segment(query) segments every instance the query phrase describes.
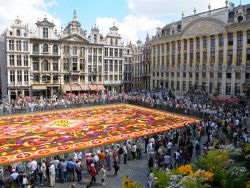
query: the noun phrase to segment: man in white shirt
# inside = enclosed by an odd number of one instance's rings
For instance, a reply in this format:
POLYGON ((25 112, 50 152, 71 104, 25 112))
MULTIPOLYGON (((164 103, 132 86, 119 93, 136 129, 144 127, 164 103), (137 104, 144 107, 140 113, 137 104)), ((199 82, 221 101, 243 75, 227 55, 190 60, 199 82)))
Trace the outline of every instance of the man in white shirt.
POLYGON ((50 181, 50 185, 52 188, 55 184, 55 178, 56 172, 55 171, 55 167, 53 163, 51 163, 49 169, 49 175, 50 181))
POLYGON ((127 148, 125 143, 122 147, 123 151, 124 163, 125 164, 127 164, 127 152, 128 154, 127 148))
POLYGON ((171 155, 171 150, 173 145, 171 141, 170 140, 167 144, 167 146, 168 154, 171 155))

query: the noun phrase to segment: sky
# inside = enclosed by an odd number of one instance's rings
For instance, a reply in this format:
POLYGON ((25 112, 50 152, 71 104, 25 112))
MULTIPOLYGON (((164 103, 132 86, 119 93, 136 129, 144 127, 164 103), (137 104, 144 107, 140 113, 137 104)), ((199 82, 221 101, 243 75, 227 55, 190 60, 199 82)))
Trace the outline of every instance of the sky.
MULTIPOLYGON (((109 31, 109 27, 113 26, 113 22, 117 26, 125 44, 130 41, 134 43, 139 39, 144 41, 147 33, 151 36, 155 34, 156 28, 158 26, 162 27, 167 24, 181 19, 182 11, 185 16, 192 15, 195 7, 198 13, 208 10, 208 5, 210 2, 212 10, 213 9, 225 6, 225 0, 0 0, 0 32, 2 33, 7 27, 11 25, 18 15, 25 25, 27 23, 33 32, 36 28, 35 24, 38 19, 41 20, 46 16, 49 20, 54 22, 58 31, 65 27, 72 18, 73 16, 73 11, 76 10, 78 18, 81 24, 83 29, 90 33, 92 26, 96 24, 104 35, 109 31)), ((236 5, 240 4, 240 0, 230 0, 236 5)), ((242 4, 250 3, 250 0, 242 0, 242 4)))

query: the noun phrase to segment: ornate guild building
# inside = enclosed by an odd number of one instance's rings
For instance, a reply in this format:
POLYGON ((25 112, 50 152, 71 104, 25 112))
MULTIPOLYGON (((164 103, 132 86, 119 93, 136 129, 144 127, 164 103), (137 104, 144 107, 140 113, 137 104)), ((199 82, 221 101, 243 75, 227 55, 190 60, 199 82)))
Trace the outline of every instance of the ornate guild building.
POLYGON ((190 88, 199 86, 204 88, 210 95, 221 96, 225 97, 250 95, 249 91, 250 75, 250 5, 240 5, 236 7, 231 3, 228 7, 226 0, 226 6, 222 8, 211 10, 210 4, 208 12, 197 13, 194 9, 194 14, 190 16, 184 17, 179 21, 169 24, 162 28, 158 28, 156 33, 151 42, 152 53, 151 64, 151 89, 157 87, 166 87, 179 94, 187 92, 190 88))

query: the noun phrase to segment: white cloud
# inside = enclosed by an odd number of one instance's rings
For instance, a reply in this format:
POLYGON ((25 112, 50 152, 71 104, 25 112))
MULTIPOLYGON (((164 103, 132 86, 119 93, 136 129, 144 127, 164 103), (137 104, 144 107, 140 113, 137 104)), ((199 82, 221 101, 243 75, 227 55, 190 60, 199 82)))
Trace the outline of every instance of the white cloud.
POLYGON ((148 32, 150 36, 155 34, 155 30, 157 26, 161 26, 160 27, 164 26, 164 23, 159 20, 155 19, 151 19, 144 16, 140 16, 128 15, 121 21, 117 21, 117 19, 110 17, 97 17, 96 22, 97 25, 100 29, 105 34, 109 31, 109 27, 113 26, 113 22, 115 22, 115 25, 119 28, 119 32, 121 35, 124 41, 129 41, 136 42, 139 38, 143 41, 147 33, 148 32))
POLYGON ((23 24, 28 24, 30 28, 35 28, 35 24, 38 19, 42 20, 44 18, 45 14, 49 21, 53 21, 55 23, 56 27, 60 28, 61 22, 59 21, 61 20, 54 17, 46 12, 49 7, 56 6, 58 1, 52 0, 45 2, 45 0, 0 0, 0 33, 13 23, 17 16, 23 21, 23 24))
POLYGON ((177 19, 181 17, 182 10, 186 16, 187 16, 193 13, 194 6, 196 9, 198 14, 198 12, 200 12, 208 10, 208 6, 209 2, 211 4, 211 8, 213 9, 225 6, 225 0, 127 0, 128 4, 128 6, 131 12, 136 15, 151 16, 162 16, 167 17, 171 16, 172 19, 177 19), (176 17, 177 14, 180 17, 176 17))

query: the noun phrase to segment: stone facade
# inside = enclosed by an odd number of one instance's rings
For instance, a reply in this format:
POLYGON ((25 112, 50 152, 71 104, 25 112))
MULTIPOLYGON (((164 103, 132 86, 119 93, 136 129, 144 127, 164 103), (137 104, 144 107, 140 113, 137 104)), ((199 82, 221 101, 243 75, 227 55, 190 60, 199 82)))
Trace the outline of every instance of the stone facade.
POLYGON ((182 94, 186 92, 191 88, 199 86, 204 88, 211 95, 226 97, 250 95, 247 83, 250 83, 250 5, 241 5, 234 7, 230 6, 201 13, 186 17, 183 17, 181 21, 176 22, 169 24, 162 28, 158 28, 156 34, 151 41, 151 89, 158 87, 166 87, 178 94, 182 94))

